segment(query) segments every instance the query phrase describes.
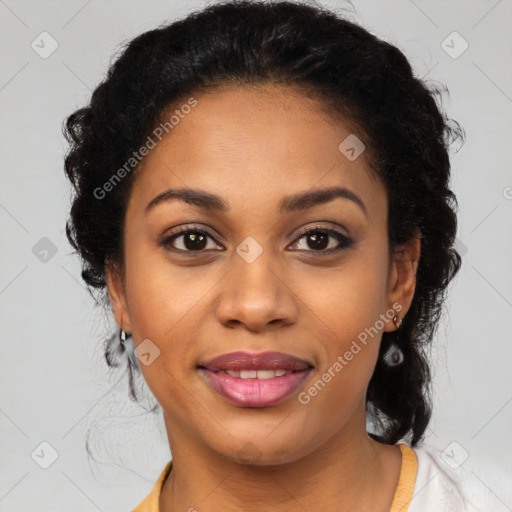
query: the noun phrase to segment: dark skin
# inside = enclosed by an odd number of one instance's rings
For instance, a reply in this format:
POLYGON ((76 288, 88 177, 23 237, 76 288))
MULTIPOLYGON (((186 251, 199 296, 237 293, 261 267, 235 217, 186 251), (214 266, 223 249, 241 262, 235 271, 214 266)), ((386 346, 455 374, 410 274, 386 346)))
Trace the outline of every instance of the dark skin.
MULTIPOLYGON (((403 319, 413 299, 420 248, 419 236, 397 248, 392 259, 388 253, 387 222, 388 203, 385 186, 371 175, 365 153, 351 162, 337 148, 352 131, 348 124, 327 115, 318 102, 289 87, 225 87, 195 97, 199 104, 148 154, 136 175, 125 218, 125 266, 122 272, 112 265, 107 271, 108 291, 118 325, 132 334, 136 348, 146 338, 159 347, 160 355, 148 366, 140 364, 145 380, 162 407, 174 466, 164 485, 160 501, 161 512, 187 511, 193 507, 201 512, 262 511, 389 511, 401 469, 400 448, 371 440, 366 431, 365 393, 376 363, 382 332, 397 329, 391 317, 387 317, 380 332, 307 405, 298 402, 296 394, 309 388, 345 352, 364 329, 375 325, 382 314, 398 305, 403 319), (284 352, 311 362, 314 368, 296 393, 275 406, 256 408, 238 407, 214 392, 196 368, 199 361, 237 350, 284 352), (221 196, 230 206, 229 212, 209 212, 179 200, 162 203, 145 214, 145 206, 163 190, 185 187, 199 189, 221 196), (282 214, 277 208, 283 196, 341 185, 356 194, 365 205, 366 213, 356 202, 339 197, 308 209, 282 214), (353 240, 355 244, 323 257, 303 234, 309 228, 332 229, 353 240), (209 232, 204 248, 192 255, 182 236, 164 246, 160 242, 185 224, 209 232), (256 260, 248 264, 235 250, 250 235, 264 250, 256 260)), ((324 252, 341 244, 333 236, 324 252)))

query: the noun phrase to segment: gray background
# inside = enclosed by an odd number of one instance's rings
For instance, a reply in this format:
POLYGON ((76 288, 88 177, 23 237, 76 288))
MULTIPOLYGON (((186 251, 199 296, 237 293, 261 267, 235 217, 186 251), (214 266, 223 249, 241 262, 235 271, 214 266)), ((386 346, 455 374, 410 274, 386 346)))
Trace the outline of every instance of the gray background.
MULTIPOLYGON (((122 44, 136 35, 206 5, 202 2, 69 0, 51 1, 0 0, 1 45, 0 92, 1 179, 0 198, 1 251, 0 292, 1 371, 0 376, 0 511, 121 511, 136 506, 149 491, 170 455, 162 420, 144 417, 141 409, 128 402, 126 384, 121 372, 108 375, 102 360, 101 337, 112 322, 94 304, 81 282, 78 258, 72 254, 63 231, 71 194, 62 169, 66 146, 60 130, 64 118, 87 100, 122 44), (88 461, 84 445, 88 429, 96 463, 88 461), (47 31, 59 46, 49 57, 43 59, 39 53, 51 50, 51 40, 40 33, 47 31), (51 462, 52 449, 40 443, 49 443, 59 457, 45 470, 40 465, 51 462), (30 44, 39 44, 38 54, 30 44)), ((425 444, 443 453, 448 463, 476 474, 478 485, 489 489, 498 498, 498 510, 512 510, 512 444, 509 440, 512 422, 512 235, 512 175, 511 168, 512 66, 512 2, 495 0, 436 2, 404 0, 385 1, 354 1, 351 17, 376 35, 397 45, 407 55, 417 74, 447 85, 451 95, 443 99, 448 115, 463 124, 468 141, 457 154, 452 149, 453 187, 460 203, 458 245, 463 257, 463 267, 452 287, 433 355, 435 412, 425 444), (456 30, 470 46, 455 59, 442 46, 444 39, 455 53, 463 47, 456 30)), ((351 4, 326 2, 322 3, 339 11, 351 4)))

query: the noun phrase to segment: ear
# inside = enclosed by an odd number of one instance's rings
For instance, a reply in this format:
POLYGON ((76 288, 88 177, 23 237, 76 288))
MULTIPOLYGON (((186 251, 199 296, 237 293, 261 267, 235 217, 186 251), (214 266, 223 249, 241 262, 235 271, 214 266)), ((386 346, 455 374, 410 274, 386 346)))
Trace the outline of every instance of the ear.
MULTIPOLYGON (((409 309, 413 299, 416 285, 416 275, 421 249, 421 233, 417 232, 409 241, 397 247, 394 253, 389 276, 388 305, 389 309, 395 309, 399 318, 403 319, 409 309)), ((389 329, 384 329, 389 332, 397 329, 391 318, 389 325, 389 329)))
POLYGON ((123 274, 114 263, 107 263, 105 270, 105 278, 107 286, 107 289, 114 314, 116 322, 120 328, 130 333, 132 332, 126 297, 123 274))

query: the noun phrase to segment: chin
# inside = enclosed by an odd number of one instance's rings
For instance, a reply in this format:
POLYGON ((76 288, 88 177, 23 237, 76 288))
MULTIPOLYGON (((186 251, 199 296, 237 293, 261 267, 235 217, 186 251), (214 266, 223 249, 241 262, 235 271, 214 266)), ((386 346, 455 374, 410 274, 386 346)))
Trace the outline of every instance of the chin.
MULTIPOLYGON (((226 440, 228 444, 220 446, 218 445, 214 446, 210 445, 219 454, 232 461, 243 465, 254 466, 273 466, 290 463, 299 459, 305 455, 304 450, 300 443, 304 441, 303 435, 298 434, 296 438, 286 433, 282 436, 276 435, 267 436, 263 433, 260 438, 253 433, 249 433, 244 436, 233 436, 226 440)), ((252 432, 258 432, 255 428, 252 432)))

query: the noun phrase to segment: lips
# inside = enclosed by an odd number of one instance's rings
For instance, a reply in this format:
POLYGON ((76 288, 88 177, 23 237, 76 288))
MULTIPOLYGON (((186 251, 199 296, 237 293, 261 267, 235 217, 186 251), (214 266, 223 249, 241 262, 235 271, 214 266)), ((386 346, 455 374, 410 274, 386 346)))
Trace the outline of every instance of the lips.
POLYGON ((306 361, 291 355, 279 352, 272 352, 252 353, 240 351, 225 354, 204 362, 198 365, 199 368, 204 368, 213 372, 228 371, 247 371, 272 370, 276 371, 280 370, 291 371, 299 371, 308 370, 314 366, 306 361))
POLYGON ((240 407, 266 407, 278 404, 295 392, 308 376, 313 366, 306 361, 290 355, 278 352, 249 353, 245 352, 234 352, 220 356, 202 363, 198 366, 201 375, 210 386, 220 395, 232 403, 240 407))

